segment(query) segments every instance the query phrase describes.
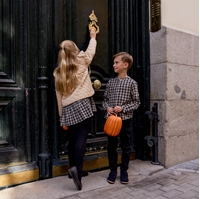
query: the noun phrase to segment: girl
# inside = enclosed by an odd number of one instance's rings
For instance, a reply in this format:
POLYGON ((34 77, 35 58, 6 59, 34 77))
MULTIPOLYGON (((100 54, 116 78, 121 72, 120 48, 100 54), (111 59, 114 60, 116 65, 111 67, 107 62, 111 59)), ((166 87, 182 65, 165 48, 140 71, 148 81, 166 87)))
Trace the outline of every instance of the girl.
POLYGON ((81 181, 82 177, 82 170, 85 152, 86 144, 87 137, 89 132, 89 118, 93 117, 93 112, 96 111, 95 104, 92 97, 94 92, 90 78, 88 74, 88 68, 95 54, 97 42, 96 41, 96 31, 91 29, 90 34, 90 41, 88 47, 86 51, 80 51, 74 42, 67 40, 63 41, 60 45, 60 49, 58 55, 58 67, 55 69, 53 74, 55 78, 55 87, 58 107, 60 118, 60 125, 64 127, 64 129, 68 129, 69 138, 68 147, 68 153, 70 168, 68 171, 70 175, 71 175, 78 190, 82 190, 82 185, 81 181))

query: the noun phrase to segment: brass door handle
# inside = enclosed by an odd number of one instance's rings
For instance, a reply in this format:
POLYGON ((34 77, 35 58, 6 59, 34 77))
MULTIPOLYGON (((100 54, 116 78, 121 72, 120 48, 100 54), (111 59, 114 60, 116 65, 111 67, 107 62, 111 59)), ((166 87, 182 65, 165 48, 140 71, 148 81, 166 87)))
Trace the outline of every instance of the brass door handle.
POLYGON ((101 83, 98 79, 96 80, 92 83, 92 84, 94 88, 98 90, 99 89, 101 88, 101 83))

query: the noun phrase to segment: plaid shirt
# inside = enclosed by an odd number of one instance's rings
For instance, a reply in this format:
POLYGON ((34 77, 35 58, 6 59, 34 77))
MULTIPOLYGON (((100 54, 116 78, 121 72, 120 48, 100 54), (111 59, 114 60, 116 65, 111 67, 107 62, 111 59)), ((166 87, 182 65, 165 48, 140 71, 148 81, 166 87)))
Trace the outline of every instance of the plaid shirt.
MULTIPOLYGON (((124 120, 129 119, 133 117, 133 111, 137 109, 138 108, 140 104, 140 100, 138 90, 138 86, 137 82, 128 76, 126 78, 122 78, 122 79, 116 77, 108 81, 104 95, 104 97, 102 105, 104 110, 106 111, 108 107, 112 107, 113 108, 116 106, 121 106, 122 108, 122 112, 118 113, 118 117, 119 116, 124 120)), ((105 117, 106 119, 107 117, 107 112, 105 117)))

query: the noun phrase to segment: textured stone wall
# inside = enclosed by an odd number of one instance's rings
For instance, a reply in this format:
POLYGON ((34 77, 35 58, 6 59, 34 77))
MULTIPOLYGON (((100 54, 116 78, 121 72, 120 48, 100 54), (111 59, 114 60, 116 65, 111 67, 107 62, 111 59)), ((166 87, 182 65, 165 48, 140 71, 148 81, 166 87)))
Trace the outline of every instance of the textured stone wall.
POLYGON ((155 102, 158 103, 159 119, 159 152, 159 162, 166 167, 172 166, 186 161, 194 159, 199 157, 199 103, 198 99, 199 93, 199 37, 197 36, 165 27, 163 27, 160 31, 150 34, 151 67, 151 107, 155 102))

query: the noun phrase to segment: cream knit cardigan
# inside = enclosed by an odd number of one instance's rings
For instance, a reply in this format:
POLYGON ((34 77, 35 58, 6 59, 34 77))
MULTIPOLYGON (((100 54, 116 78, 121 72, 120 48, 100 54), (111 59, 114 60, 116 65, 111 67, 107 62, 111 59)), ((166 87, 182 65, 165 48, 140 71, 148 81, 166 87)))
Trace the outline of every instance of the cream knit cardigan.
MULTIPOLYGON (((56 90, 56 94, 58 107, 59 114, 61 117, 62 111, 62 107, 63 107, 67 106, 74 102, 85 98, 90 97, 94 94, 94 90, 88 73, 88 68, 90 64, 91 63, 96 51, 96 47, 97 43, 96 39, 92 38, 89 43, 87 50, 85 52, 81 50, 77 57, 78 63, 78 67, 77 76, 79 80, 79 84, 76 89, 75 89, 71 95, 65 96, 60 93, 56 90)), ((56 79, 56 75, 54 71, 54 76, 56 79)))

